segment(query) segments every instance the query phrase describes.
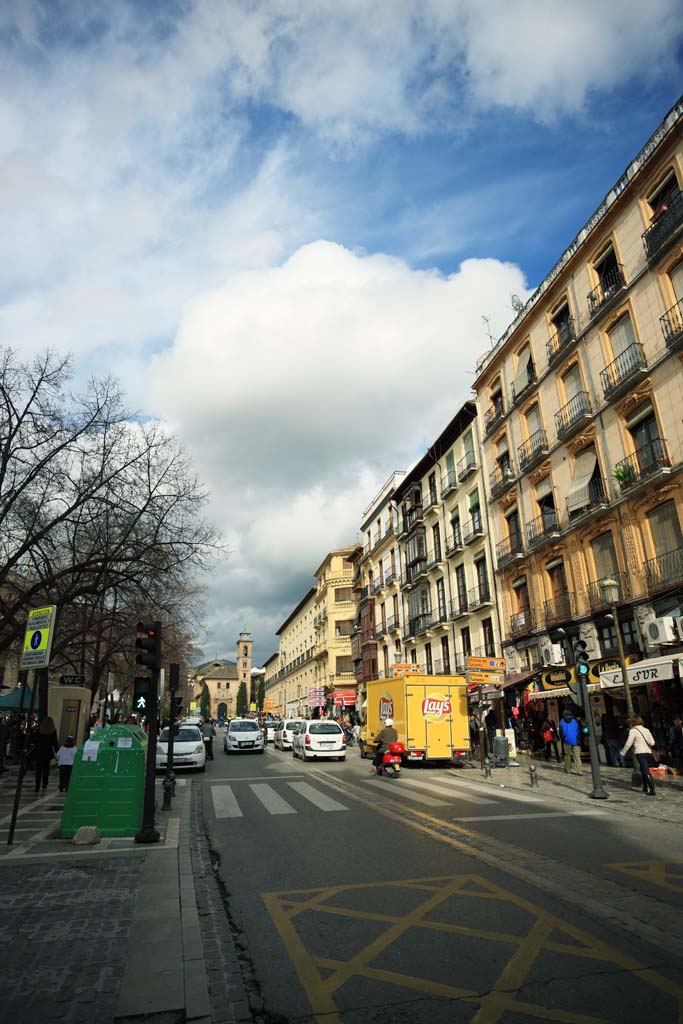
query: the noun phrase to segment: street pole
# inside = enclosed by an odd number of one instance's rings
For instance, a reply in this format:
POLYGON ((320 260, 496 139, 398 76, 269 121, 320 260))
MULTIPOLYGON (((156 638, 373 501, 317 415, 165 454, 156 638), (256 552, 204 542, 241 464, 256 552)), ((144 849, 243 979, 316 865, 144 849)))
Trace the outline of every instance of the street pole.
POLYGON ((175 717, 176 712, 175 703, 176 694, 179 687, 179 665, 174 663, 170 665, 169 683, 170 701, 169 726, 169 736, 167 748, 167 764, 166 773, 163 785, 164 795, 162 810, 171 810, 171 797, 175 795, 175 774, 173 769, 174 757, 175 717))
MULTIPOLYGON (((7 841, 7 845, 12 845, 13 841, 20 802, 23 780, 26 770, 26 762, 29 739, 29 727, 34 708, 34 704, 37 686, 35 674, 31 690, 30 705, 28 711, 26 722, 27 727, 25 731, 23 743, 19 758, 19 768, 14 800, 7 841)), ((27 677, 25 670, 22 685, 22 692, 20 698, 20 709, 22 709, 27 677)))
POLYGON ((581 700, 585 713, 588 730, 590 760, 593 789, 588 796, 593 799, 608 799, 608 794, 603 785, 601 777, 599 755, 595 730, 595 725, 590 705, 587 683, 587 672, 581 672, 583 668, 588 669, 588 665, 577 664, 577 671, 580 687, 581 700))
POLYGON ((148 653, 136 656, 136 663, 150 668, 151 674, 149 696, 149 703, 147 711, 149 724, 144 793, 143 814, 141 828, 135 836, 135 842, 141 844, 150 844, 159 842, 160 834, 155 827, 155 790, 156 758, 158 727, 158 693, 161 664, 161 622, 155 621, 138 623, 138 638, 135 646, 148 653), (140 637, 142 633, 146 634, 144 638, 140 637))
POLYGON ((611 610, 614 620, 620 666, 623 686, 625 694, 628 718, 631 719, 635 714, 632 701, 632 697, 625 659, 623 644, 618 618, 616 604, 612 603, 611 610))
POLYGON ((478 688, 478 697, 479 705, 478 709, 479 729, 480 755, 480 765, 483 772, 484 769, 485 758, 484 741, 484 737, 485 731, 484 727, 483 704, 483 689, 481 683, 478 688))

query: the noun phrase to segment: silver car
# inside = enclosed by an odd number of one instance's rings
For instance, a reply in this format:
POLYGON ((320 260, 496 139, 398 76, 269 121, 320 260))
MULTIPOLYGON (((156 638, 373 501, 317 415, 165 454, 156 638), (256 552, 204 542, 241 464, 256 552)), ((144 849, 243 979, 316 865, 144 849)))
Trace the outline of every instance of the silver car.
POLYGON ((274 746, 282 751, 292 749, 292 744, 293 736, 298 727, 303 723, 303 719, 291 719, 280 721, 275 729, 274 740, 274 746))
POLYGON ((246 752, 263 754, 265 748, 263 735, 257 721, 253 719, 232 719, 229 723, 224 738, 224 752, 228 754, 246 752))
POLYGON ((314 758, 335 759, 343 762, 346 757, 346 737, 344 731, 335 721, 323 719, 321 720, 307 720, 303 722, 294 734, 292 748, 294 757, 300 757, 304 762, 314 758))

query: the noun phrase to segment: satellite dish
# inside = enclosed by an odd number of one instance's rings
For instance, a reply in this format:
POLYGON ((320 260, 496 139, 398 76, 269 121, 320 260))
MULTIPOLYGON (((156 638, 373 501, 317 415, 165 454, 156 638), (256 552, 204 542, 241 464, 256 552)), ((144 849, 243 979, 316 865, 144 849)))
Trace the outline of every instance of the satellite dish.
POLYGON ((511 297, 511 304, 513 309, 518 313, 523 307, 523 303, 519 296, 514 293, 511 297))

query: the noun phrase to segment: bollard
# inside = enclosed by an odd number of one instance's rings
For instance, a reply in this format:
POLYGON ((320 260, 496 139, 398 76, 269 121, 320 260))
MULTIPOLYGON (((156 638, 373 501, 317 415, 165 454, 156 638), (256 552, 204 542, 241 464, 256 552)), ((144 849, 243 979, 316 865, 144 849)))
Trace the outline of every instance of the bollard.
POLYGON ((538 786, 539 782, 538 781, 537 770, 535 765, 531 764, 529 768, 530 783, 531 787, 538 786))
POLYGON ((171 799, 173 787, 173 782, 168 775, 164 778, 162 786, 163 790, 163 802, 161 810, 164 811, 170 811, 172 808, 171 803, 171 799))
POLYGON ((171 768, 167 775, 170 780, 171 784, 171 793, 172 797, 176 797, 176 777, 175 773, 172 768, 171 768))
POLYGON ((484 760, 484 778, 488 778, 492 777, 491 766, 491 761, 487 755, 484 760))

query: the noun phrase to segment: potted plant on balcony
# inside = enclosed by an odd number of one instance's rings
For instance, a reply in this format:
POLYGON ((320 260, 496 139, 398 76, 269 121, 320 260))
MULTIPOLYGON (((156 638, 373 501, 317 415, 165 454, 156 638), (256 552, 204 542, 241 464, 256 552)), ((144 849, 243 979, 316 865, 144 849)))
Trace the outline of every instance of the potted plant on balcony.
POLYGON ((636 469, 631 463, 627 463, 614 468, 614 478, 620 485, 622 490, 626 489, 636 481, 636 469))

